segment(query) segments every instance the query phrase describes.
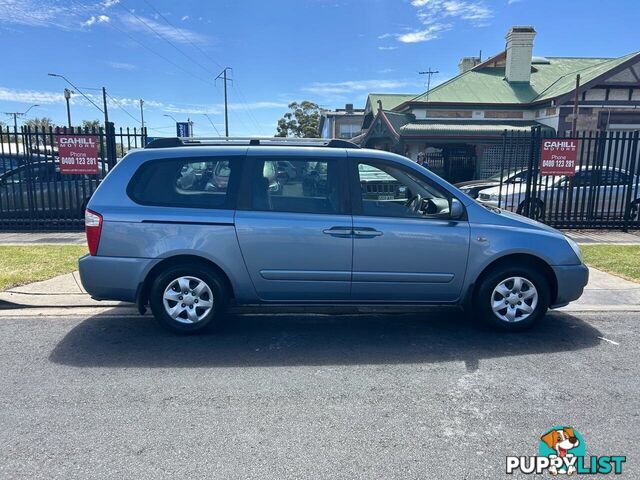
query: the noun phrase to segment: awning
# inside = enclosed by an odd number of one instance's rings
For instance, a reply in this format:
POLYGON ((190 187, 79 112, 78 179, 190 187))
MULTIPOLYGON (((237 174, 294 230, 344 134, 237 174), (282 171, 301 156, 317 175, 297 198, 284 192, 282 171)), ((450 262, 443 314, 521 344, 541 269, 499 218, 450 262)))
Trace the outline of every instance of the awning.
POLYGON ((399 130, 401 137, 413 136, 436 137, 469 137, 500 136, 506 131, 510 133, 515 132, 523 133, 530 132, 533 127, 541 127, 543 132, 553 133, 554 129, 550 127, 534 121, 503 121, 499 122, 481 121, 454 121, 432 120, 418 120, 404 125, 399 130))

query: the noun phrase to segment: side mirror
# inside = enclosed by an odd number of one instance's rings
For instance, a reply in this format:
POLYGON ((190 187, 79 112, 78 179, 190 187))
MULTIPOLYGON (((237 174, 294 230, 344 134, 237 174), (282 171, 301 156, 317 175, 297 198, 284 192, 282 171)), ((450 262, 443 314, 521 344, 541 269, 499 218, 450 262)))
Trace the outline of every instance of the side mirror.
POLYGON ((464 208, 462 204, 458 199, 454 198, 452 198, 450 208, 450 218, 454 220, 458 220, 464 216, 464 208))

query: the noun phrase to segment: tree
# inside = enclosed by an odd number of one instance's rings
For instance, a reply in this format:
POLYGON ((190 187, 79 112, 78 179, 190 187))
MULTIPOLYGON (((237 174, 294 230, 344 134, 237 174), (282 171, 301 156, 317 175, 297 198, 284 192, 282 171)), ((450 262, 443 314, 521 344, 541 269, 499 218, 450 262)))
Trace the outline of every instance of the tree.
POLYGON ((30 143, 35 146, 40 145, 48 145, 52 143, 51 138, 48 134, 50 129, 54 126, 51 118, 47 117, 35 117, 24 122, 24 126, 30 129, 32 133, 30 136, 30 143), (34 136, 34 134, 37 129, 38 134, 34 136))
POLYGON ((290 136, 302 138, 318 138, 320 135, 319 129, 320 113, 320 109, 318 105, 312 102, 304 100, 300 103, 296 102, 289 103, 288 107, 291 111, 286 113, 278 121, 276 137, 288 137, 290 136))
POLYGON ((100 120, 82 120, 82 128, 91 131, 93 130, 98 131, 101 126, 101 124, 100 120))

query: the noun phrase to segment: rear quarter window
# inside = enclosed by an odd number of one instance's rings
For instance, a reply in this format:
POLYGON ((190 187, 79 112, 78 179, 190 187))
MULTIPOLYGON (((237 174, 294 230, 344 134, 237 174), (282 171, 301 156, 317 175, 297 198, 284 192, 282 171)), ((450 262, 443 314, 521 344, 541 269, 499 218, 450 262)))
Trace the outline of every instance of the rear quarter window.
POLYGON ((169 207, 222 209, 227 208, 232 208, 232 188, 238 176, 239 158, 224 158, 199 157, 197 158, 177 158, 147 161, 140 166, 128 184, 127 194, 137 204, 169 207))

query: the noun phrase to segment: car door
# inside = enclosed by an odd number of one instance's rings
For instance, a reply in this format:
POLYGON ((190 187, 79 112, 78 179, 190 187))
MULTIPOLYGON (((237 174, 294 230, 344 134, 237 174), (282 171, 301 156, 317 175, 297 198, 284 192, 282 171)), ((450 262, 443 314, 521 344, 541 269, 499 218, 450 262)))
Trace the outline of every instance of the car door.
POLYGON ((254 154, 249 153, 247 160, 248 173, 245 177, 235 222, 238 239, 245 262, 258 296, 265 301, 335 301, 349 300, 352 262, 352 219, 348 210, 346 172, 343 152, 332 151, 321 157, 305 156, 293 157, 285 153, 281 156, 254 154), (277 179, 277 161, 289 160, 300 174, 283 185, 277 179))
POLYGON ((360 302, 448 302, 457 300, 461 294, 466 269, 469 246, 469 226, 467 220, 451 220, 448 213, 451 199, 451 195, 425 176, 408 167, 387 161, 352 158, 350 164, 354 234, 352 292, 352 300, 360 302), (425 207, 419 211, 415 206, 421 201, 425 207), (428 204, 422 201, 430 197, 428 204))

